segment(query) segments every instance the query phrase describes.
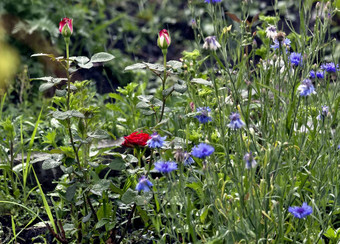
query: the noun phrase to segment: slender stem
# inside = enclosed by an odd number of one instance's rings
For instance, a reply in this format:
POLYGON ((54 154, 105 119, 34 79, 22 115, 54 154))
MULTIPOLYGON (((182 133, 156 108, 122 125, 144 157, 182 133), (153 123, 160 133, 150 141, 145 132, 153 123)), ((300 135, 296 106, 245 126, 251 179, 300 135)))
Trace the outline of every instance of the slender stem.
MULTIPOLYGON (((164 72, 164 73, 162 81, 162 94, 165 89, 165 85, 167 77, 166 62, 167 49, 162 49, 163 56, 164 72)), ((159 122, 162 121, 163 116, 164 114, 165 104, 167 97, 168 96, 161 94, 163 95, 162 104, 161 113, 160 117, 159 122)))

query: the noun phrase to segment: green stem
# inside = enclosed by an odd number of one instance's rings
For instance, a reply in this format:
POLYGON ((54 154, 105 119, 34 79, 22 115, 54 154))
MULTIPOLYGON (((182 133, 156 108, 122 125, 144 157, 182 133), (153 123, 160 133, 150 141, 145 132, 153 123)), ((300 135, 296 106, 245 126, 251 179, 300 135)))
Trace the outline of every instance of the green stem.
MULTIPOLYGON (((162 49, 163 56, 164 72, 164 73, 162 81, 162 94, 165 89, 165 85, 167 77, 166 62, 167 49, 162 49)), ((167 97, 168 96, 163 95, 162 104, 161 113, 160 117, 159 122, 162 121, 163 116, 164 114, 165 104, 167 97)))

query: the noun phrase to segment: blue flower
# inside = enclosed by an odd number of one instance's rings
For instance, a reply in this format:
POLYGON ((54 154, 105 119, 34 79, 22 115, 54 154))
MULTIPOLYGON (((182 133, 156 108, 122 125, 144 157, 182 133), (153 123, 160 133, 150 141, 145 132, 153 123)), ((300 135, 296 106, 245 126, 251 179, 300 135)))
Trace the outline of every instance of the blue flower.
POLYGON ((234 130, 239 129, 245 125, 245 123, 240 119, 240 115, 237 113, 232 113, 229 117, 231 121, 228 125, 228 127, 234 130))
POLYGON ((214 151, 215 150, 213 146, 204 143, 200 143, 199 145, 193 147, 191 154, 191 155, 195 157, 204 159, 206 157, 211 155, 214 151))
POLYGON ((292 214, 293 214, 294 217, 299 218, 299 219, 304 218, 309 215, 312 214, 313 211, 311 206, 310 206, 306 204, 308 203, 304 202, 301 207, 297 206, 289 207, 288 211, 292 214))
POLYGON ((300 53, 296 53, 294 52, 290 54, 290 62, 293 64, 291 65, 298 66, 302 66, 302 55, 300 53))
POLYGON ((182 163, 186 166, 190 165, 195 162, 194 161, 192 157, 191 158, 191 154, 186 151, 184 151, 181 149, 177 149, 175 153, 174 154, 174 158, 175 158, 177 162, 184 162, 182 163))
POLYGON ((310 77, 311 79, 315 79, 316 77, 320 79, 323 79, 325 75, 325 71, 319 71, 315 72, 313 69, 311 72, 310 70, 310 77))
POLYGON ((217 3, 223 1, 221 0, 205 0, 205 3, 217 3))
POLYGON ((321 67, 322 70, 324 70, 329 73, 334 73, 339 70, 339 64, 335 65, 332 61, 331 63, 322 64, 321 67))
POLYGON ((329 107, 327 106, 322 106, 322 110, 317 117, 318 120, 321 120, 328 116, 329 112, 329 107))
POLYGON ((339 151, 340 149, 340 143, 337 148, 339 151))
POLYGON ((163 146, 164 142, 165 138, 166 140, 166 135, 165 137, 161 137, 160 135, 155 132, 151 136, 151 140, 150 138, 147 142, 147 145, 151 148, 161 148, 163 146))
POLYGON ((207 122, 212 121, 211 117, 208 116, 208 113, 212 111, 211 110, 209 107, 201 107, 197 108, 197 113, 198 113, 200 114, 194 117, 198 119, 200 123, 209 123, 207 122))
POLYGON ((146 177, 147 176, 142 176, 139 180, 138 184, 136 186, 136 190, 140 192, 141 190, 142 192, 142 190, 146 192, 150 191, 150 187, 154 186, 153 185, 146 177))
POLYGON ((162 173, 168 173, 172 172, 172 171, 177 169, 177 163, 170 161, 159 161, 154 164, 155 167, 154 168, 158 171, 162 173))
POLYGON ((298 88, 299 93, 300 91, 300 96, 308 96, 308 95, 316 93, 315 90, 314 86, 313 85, 311 80, 310 79, 307 79, 303 80, 298 88))
MULTIPOLYGON (((291 42, 289 38, 285 38, 283 42, 283 46, 286 47, 290 47, 291 42)), ((276 38, 274 41, 274 45, 271 45, 271 48, 278 49, 280 46, 279 42, 276 38)))
POLYGON ((217 49, 221 47, 221 46, 216 39, 216 36, 209 36, 205 38, 203 46, 204 49, 212 50, 216 51, 217 49))
POLYGON ((246 161, 246 169, 248 169, 256 167, 257 162, 255 161, 253 156, 252 153, 253 152, 250 152, 245 154, 243 159, 246 161))

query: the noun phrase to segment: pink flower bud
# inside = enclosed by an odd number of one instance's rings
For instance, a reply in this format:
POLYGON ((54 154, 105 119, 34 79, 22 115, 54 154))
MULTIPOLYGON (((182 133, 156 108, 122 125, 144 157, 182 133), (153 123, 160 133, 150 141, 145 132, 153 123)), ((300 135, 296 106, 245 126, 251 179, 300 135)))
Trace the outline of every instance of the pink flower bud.
POLYGON ((61 20, 63 21, 60 21, 59 26, 59 32, 65 37, 70 37, 72 35, 73 31, 73 27, 72 23, 73 19, 70 19, 66 17, 61 20))
POLYGON ((171 42, 171 40, 170 35, 169 35, 167 30, 165 29, 164 29, 160 31, 158 35, 157 45, 162 49, 166 49, 170 46, 171 42))

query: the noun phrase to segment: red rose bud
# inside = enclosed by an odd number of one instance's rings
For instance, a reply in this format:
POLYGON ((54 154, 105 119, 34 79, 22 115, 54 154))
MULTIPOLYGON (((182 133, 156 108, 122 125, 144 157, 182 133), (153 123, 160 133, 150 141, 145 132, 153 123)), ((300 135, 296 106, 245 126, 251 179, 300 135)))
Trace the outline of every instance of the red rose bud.
POLYGON ((125 140, 124 141, 122 144, 122 146, 129 147, 134 147, 138 146, 142 147, 146 146, 148 140, 151 139, 151 136, 148 134, 141 131, 139 132, 133 132, 133 133, 129 135, 124 137, 125 140))
POLYGON ((72 35, 73 31, 73 27, 72 23, 73 19, 70 19, 66 17, 61 20, 63 21, 60 21, 59 26, 59 32, 65 37, 70 37, 72 35))
POLYGON ((169 35, 167 30, 165 29, 164 29, 160 31, 158 35, 157 45, 162 49, 166 49, 170 46, 171 42, 171 40, 170 35, 169 35))

